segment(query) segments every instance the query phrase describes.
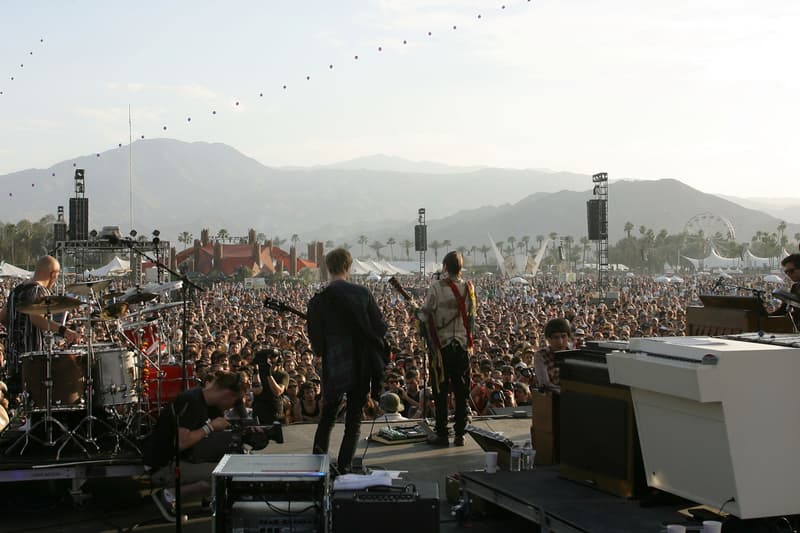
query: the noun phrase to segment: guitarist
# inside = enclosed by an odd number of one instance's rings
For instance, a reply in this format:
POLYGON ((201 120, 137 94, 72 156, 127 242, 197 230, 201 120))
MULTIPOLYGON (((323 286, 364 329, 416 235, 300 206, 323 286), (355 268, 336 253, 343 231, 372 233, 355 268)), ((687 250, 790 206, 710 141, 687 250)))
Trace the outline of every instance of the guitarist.
POLYGON ((322 409, 313 444, 313 454, 328 454, 330 438, 339 406, 346 394, 345 431, 339 451, 337 468, 339 473, 349 472, 360 433, 362 411, 371 390, 375 399, 379 398, 382 375, 385 364, 383 339, 387 328, 374 297, 365 287, 347 282, 348 275, 352 262, 351 254, 343 248, 338 248, 326 254, 325 261, 331 280, 324 290, 317 293, 309 302, 307 322, 308 335, 313 351, 322 358, 322 409))
POLYGON ((465 429, 467 421, 467 401, 469 394, 469 352, 472 348, 476 309, 475 292, 471 283, 460 278, 464 259, 458 251, 450 251, 443 259, 443 274, 441 279, 434 281, 428 291, 425 303, 419 312, 419 319, 428 325, 429 344, 434 344, 430 364, 433 395, 435 401, 436 437, 428 441, 432 445, 449 446, 447 425, 448 405, 448 387, 453 393, 455 405, 454 428, 454 446, 463 446, 465 429))

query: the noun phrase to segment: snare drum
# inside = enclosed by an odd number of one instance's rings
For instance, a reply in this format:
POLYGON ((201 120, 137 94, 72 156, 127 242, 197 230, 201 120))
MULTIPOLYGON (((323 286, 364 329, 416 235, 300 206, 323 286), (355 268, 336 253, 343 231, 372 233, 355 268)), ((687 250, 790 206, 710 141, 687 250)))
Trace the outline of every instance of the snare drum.
MULTIPOLYGON (((182 364, 162 364, 160 368, 163 373, 161 381, 161 404, 165 405, 173 401, 182 390, 182 364)), ((154 367, 146 363, 145 366, 145 382, 148 398, 152 406, 158 406, 158 389, 157 372, 154 367)), ((197 383, 194 377, 194 364, 187 364, 187 387, 191 388, 195 387, 197 383)))
POLYGON ((100 344, 93 347, 94 360, 93 371, 94 385, 96 402, 100 405, 105 406, 123 405, 137 402, 139 397, 137 387, 139 373, 133 352, 114 344, 100 344))
MULTIPOLYGON (((51 409, 58 410, 71 410, 83 408, 83 397, 86 379, 86 352, 82 350, 57 350, 52 353, 51 368, 52 384, 52 396, 51 409)), ((28 396, 27 405, 33 411, 42 411, 46 409, 46 376, 47 352, 28 352, 21 356, 22 377, 24 389, 28 396)))

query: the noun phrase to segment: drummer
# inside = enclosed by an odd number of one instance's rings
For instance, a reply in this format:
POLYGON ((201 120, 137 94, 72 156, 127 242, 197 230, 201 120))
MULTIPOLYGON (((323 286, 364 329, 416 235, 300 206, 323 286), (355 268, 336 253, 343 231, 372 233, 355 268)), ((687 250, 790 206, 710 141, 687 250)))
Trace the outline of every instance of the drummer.
POLYGON ((55 285, 60 272, 60 264, 54 257, 47 255, 38 260, 33 277, 17 285, 8 296, 7 306, 0 311, 0 321, 8 330, 7 347, 7 374, 9 378, 9 386, 12 393, 20 392, 16 367, 22 354, 29 352, 43 351, 47 348, 44 338, 44 331, 55 332, 70 344, 77 342, 79 333, 40 314, 23 314, 19 309, 34 303, 40 298, 52 295, 51 290, 55 285))

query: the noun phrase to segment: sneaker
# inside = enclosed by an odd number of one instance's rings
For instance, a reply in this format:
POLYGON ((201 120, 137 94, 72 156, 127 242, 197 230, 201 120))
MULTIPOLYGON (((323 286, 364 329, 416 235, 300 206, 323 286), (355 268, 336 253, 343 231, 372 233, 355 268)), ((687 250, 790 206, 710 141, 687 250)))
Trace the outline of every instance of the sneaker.
POLYGON ((435 437, 428 438, 426 442, 430 445, 434 446, 438 446, 445 447, 449 446, 449 441, 448 437, 444 436, 437 436, 435 437))
POLYGON ((462 435, 456 435, 453 442, 454 446, 456 446, 460 447, 465 445, 464 436, 462 435))
POLYGON ((176 518, 175 506, 174 502, 169 501, 165 496, 164 489, 160 489, 150 494, 153 500, 165 520, 169 522, 175 522, 176 518))

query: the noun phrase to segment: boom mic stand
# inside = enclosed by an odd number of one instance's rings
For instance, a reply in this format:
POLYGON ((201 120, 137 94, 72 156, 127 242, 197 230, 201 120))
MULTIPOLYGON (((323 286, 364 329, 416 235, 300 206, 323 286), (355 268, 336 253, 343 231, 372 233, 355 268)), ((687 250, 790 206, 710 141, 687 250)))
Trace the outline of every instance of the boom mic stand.
MULTIPOLYGON (((181 326, 182 330, 182 390, 187 390, 188 375, 187 370, 188 334, 188 288, 192 287, 199 292, 205 292, 203 288, 191 282, 186 275, 182 275, 141 250, 137 249, 134 241, 128 239, 122 240, 112 239, 112 244, 119 242, 127 246, 137 255, 154 263, 157 268, 161 268, 182 281, 181 292, 183 317, 181 326)), ((175 428, 176 432, 175 441, 175 496, 176 532, 181 533, 181 496, 180 483, 181 479, 180 468, 180 456, 178 436, 178 419, 181 414, 175 413, 175 428)))

